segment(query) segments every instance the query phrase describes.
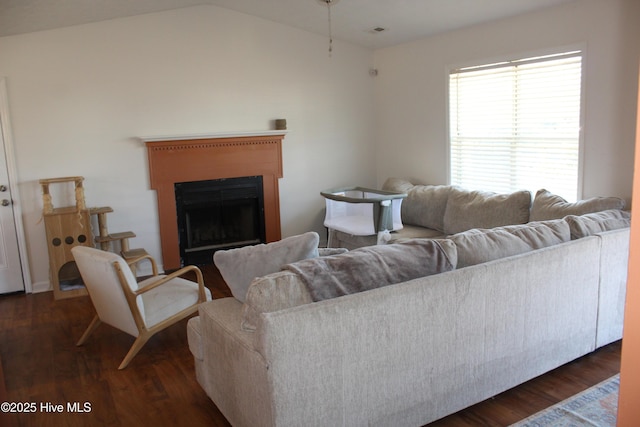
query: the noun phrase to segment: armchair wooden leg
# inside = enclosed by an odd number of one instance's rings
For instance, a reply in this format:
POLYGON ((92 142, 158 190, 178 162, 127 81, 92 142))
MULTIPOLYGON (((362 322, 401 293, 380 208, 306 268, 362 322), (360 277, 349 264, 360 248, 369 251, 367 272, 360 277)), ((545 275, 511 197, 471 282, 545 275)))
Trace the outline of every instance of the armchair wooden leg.
POLYGON ((118 368, 120 370, 126 368, 135 355, 136 355, 149 339, 153 334, 140 334, 136 339, 129 351, 123 360, 118 368))
POLYGON ((97 314, 95 316, 92 321, 89 325, 80 339, 75 345, 80 346, 85 343, 88 338, 98 326, 102 323, 97 314))

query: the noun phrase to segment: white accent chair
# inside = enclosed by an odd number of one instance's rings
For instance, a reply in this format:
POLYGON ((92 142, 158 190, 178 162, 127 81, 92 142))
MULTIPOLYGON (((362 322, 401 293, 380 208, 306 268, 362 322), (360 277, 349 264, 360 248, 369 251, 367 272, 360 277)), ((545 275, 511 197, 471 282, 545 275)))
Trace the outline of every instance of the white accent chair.
POLYGON ((211 299, 211 293, 204 285, 202 273, 196 266, 187 266, 168 275, 158 275, 156 262, 150 255, 143 255, 127 262, 117 254, 89 247, 77 246, 71 250, 96 312, 96 315, 78 342, 78 346, 82 345, 102 321, 137 338, 120 365, 118 369, 124 369, 149 339, 154 334, 197 312, 199 304, 211 299), (131 270, 130 266, 147 259, 152 263, 153 276, 138 283, 131 270), (178 277, 194 271, 198 283, 178 277))

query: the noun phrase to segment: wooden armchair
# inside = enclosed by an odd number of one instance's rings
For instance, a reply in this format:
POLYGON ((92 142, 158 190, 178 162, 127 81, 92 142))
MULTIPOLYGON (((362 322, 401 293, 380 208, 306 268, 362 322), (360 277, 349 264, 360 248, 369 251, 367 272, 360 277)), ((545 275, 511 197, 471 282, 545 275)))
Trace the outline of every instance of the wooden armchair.
POLYGON ((201 271, 196 266, 188 266, 168 275, 158 275, 156 262, 150 255, 143 255, 127 262, 117 254, 83 246, 76 246, 71 250, 96 312, 96 315, 78 342, 78 346, 82 345, 102 321, 137 338, 120 365, 118 369, 124 369, 149 339, 153 335, 196 312, 200 303, 211 299, 211 292, 205 287, 201 271), (144 260, 151 261, 153 276, 138 283, 129 266, 144 260), (192 271, 196 275, 197 283, 179 276, 192 271))

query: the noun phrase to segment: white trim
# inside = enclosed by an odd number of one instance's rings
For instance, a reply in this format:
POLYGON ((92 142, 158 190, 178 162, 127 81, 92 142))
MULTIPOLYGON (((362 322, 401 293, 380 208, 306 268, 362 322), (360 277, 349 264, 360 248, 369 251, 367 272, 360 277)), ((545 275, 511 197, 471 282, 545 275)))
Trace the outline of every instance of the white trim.
POLYGON ((32 284, 32 287, 31 292, 33 293, 52 292, 53 290, 50 282, 48 281, 40 281, 42 282, 37 282, 32 284))
POLYGON ((502 54, 472 59, 446 64, 447 76, 454 70, 477 66, 479 64, 492 64, 502 62, 508 62, 518 58, 531 58, 540 56, 544 56, 556 54, 560 52, 580 51, 585 52, 587 47, 586 43, 582 42, 576 42, 576 43, 554 46, 545 47, 524 51, 515 51, 502 54))
POLYGON ((201 139, 222 138, 244 137, 257 136, 262 136, 285 135, 288 130, 268 130, 264 131, 231 132, 221 133, 186 134, 167 135, 155 136, 141 136, 137 138, 144 143, 149 142, 155 142, 179 140, 190 140, 201 139))
POLYGON ((0 77, 0 116, 2 123, 2 127, 9 184, 13 203, 12 206, 14 213, 14 221, 17 234, 17 241, 21 263, 22 275, 26 293, 33 293, 33 288, 30 275, 29 261, 22 218, 20 198, 20 193, 18 187, 18 176, 11 127, 6 81, 6 77, 0 77))
POLYGON ((577 49, 575 50, 562 53, 557 53, 542 55, 519 59, 515 59, 482 65, 471 66, 458 69, 454 69, 450 71, 450 74, 460 74, 468 72, 472 72, 502 68, 507 67, 516 66, 534 63, 538 63, 556 59, 569 58, 580 56, 582 56, 581 50, 577 49))
POLYGON ((588 53, 586 44, 582 46, 582 63, 581 78, 582 82, 581 91, 580 121, 579 140, 578 167, 577 199, 578 200, 582 200, 584 196, 584 160, 586 148, 585 127, 586 129, 587 99, 587 82, 588 76, 587 69, 588 53))
POLYGON ((445 119, 444 123, 446 128, 445 131, 445 162, 446 166, 445 169, 446 177, 445 184, 451 185, 451 139, 450 116, 450 79, 451 67, 446 65, 443 76, 443 84, 445 87, 446 94, 445 101, 445 119))

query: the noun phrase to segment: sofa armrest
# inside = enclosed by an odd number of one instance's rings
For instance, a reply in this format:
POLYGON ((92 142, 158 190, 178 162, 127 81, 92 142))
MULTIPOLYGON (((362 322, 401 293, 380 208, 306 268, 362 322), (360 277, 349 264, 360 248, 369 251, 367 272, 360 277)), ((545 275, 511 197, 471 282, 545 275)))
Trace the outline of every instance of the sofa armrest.
POLYGON ((200 322, 200 317, 198 316, 190 318, 187 324, 187 330, 188 346, 192 354, 196 360, 202 361, 204 352, 203 349, 203 345, 200 322))
POLYGON ((269 366, 262 355, 255 350, 254 341, 257 335, 240 329, 242 304, 234 298, 222 298, 201 304, 199 308, 200 328, 203 357, 201 371, 203 375, 198 377, 199 383, 227 419, 233 425, 249 425, 254 426, 271 425, 272 411, 268 377, 269 366))
POLYGON ((626 228, 596 234, 601 240, 600 272, 599 295, 597 328, 596 349, 622 338, 624 318, 624 307, 626 294, 627 276, 629 253, 630 229, 626 228))

